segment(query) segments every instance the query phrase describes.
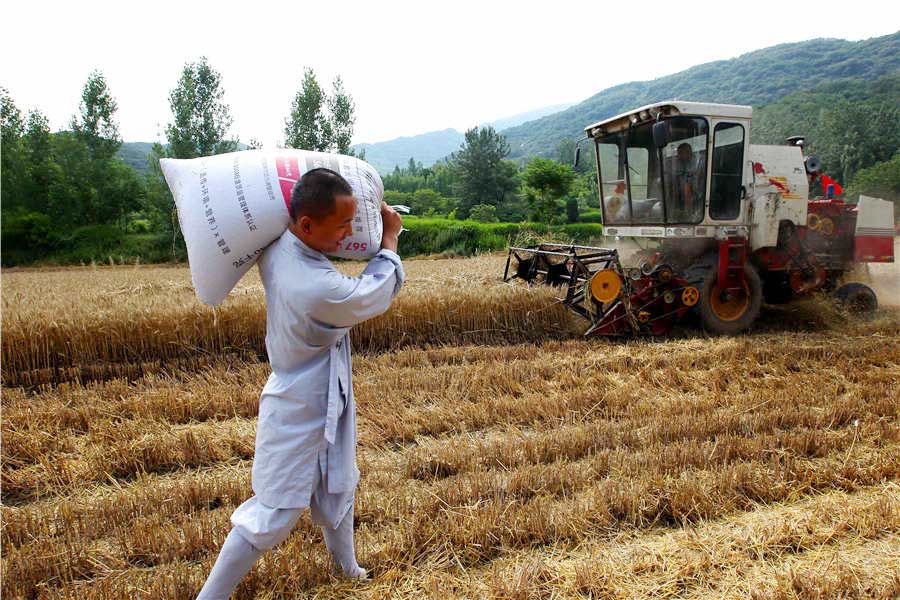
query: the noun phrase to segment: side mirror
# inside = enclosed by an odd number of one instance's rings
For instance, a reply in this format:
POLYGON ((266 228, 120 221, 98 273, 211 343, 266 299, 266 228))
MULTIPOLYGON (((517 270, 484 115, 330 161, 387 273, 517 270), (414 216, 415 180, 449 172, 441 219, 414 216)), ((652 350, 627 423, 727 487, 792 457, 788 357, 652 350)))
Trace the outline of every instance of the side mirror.
POLYGON ((577 167, 579 163, 581 150, 580 146, 576 146, 575 150, 575 154, 573 163, 573 167, 577 167))
POLYGON ((664 147, 668 142, 668 124, 664 121, 658 121, 653 124, 652 131, 653 144, 658 148, 664 147))

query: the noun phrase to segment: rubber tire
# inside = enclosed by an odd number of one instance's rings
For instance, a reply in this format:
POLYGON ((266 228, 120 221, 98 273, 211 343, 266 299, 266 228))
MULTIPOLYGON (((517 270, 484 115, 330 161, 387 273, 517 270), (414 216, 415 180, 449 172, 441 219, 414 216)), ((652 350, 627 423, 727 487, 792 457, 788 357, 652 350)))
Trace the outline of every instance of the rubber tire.
POLYGON ((835 296, 839 304, 852 314, 865 315, 873 313, 878 307, 877 297, 874 291, 866 285, 861 283, 854 282, 841 285, 835 292, 835 296))
POLYGON ((716 334, 735 335, 748 329, 756 320, 760 313, 762 305, 762 282, 755 268, 749 263, 745 263, 744 268, 745 280, 748 284, 750 296, 749 305, 745 311, 738 319, 731 321, 725 321, 716 316, 711 307, 711 292, 718 278, 718 268, 713 268, 709 270, 704 278, 698 303, 701 323, 705 331, 716 334))

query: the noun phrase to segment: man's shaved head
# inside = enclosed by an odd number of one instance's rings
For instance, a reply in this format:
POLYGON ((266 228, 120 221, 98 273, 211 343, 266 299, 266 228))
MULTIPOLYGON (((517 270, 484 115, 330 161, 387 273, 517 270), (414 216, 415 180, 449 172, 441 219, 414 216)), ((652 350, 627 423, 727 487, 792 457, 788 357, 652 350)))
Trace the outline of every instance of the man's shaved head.
POLYGON ((294 184, 291 194, 289 212, 292 221, 296 221, 302 216, 308 216, 313 219, 320 220, 335 211, 335 197, 340 196, 353 196, 353 190, 347 181, 339 174, 327 168, 316 168, 307 172, 294 184))

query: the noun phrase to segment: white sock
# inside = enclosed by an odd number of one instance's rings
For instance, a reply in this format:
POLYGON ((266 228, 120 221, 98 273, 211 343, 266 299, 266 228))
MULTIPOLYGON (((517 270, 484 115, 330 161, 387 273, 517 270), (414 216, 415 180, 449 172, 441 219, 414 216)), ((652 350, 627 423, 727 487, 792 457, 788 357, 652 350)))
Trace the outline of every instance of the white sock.
POLYGON ((233 528, 229 533, 224 542, 218 557, 205 583, 196 600, 227 600, 242 579, 250 570, 263 552, 252 545, 233 528))
POLYGON ((331 554, 336 564, 340 566, 344 576, 348 578, 363 579, 367 578, 367 572, 357 564, 355 555, 353 527, 353 507, 352 505, 336 530, 323 526, 322 529, 327 549, 331 554))

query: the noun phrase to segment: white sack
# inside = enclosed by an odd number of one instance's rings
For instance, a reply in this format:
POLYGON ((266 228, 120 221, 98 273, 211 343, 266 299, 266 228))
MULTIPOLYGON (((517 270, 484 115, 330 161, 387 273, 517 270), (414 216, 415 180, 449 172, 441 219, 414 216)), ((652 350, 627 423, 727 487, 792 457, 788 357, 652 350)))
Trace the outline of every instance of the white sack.
POLYGON ((338 257, 365 260, 375 255, 380 248, 383 228, 380 210, 384 190, 381 178, 372 166, 356 158, 342 155, 287 149, 251 150, 190 159, 161 159, 160 165, 175 201, 180 225, 186 244, 193 285, 200 301, 214 306, 222 301, 268 245, 282 235, 290 221, 288 209, 291 189, 301 175, 314 168, 325 167, 340 173, 350 184, 358 201, 352 236, 345 239, 340 250, 331 254, 338 257))

